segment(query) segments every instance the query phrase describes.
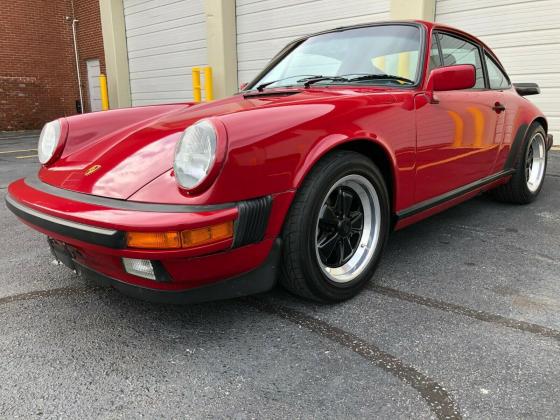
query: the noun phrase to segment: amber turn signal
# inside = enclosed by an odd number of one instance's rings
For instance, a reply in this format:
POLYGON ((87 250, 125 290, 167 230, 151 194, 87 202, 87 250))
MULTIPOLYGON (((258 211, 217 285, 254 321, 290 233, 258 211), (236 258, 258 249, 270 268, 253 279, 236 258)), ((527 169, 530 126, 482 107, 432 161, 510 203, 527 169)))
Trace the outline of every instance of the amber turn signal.
POLYGON ((127 232, 127 246, 133 248, 158 249, 176 249, 181 248, 180 238, 178 232, 127 232))
POLYGON ((206 227, 182 231, 183 232, 127 232, 127 246, 131 248, 156 249, 170 249, 189 248, 213 243, 233 237, 234 230, 233 227, 233 221, 226 222, 206 227))
POLYGON ((182 248, 187 248, 216 242, 233 237, 233 221, 227 222, 202 228, 187 230, 181 232, 182 248))

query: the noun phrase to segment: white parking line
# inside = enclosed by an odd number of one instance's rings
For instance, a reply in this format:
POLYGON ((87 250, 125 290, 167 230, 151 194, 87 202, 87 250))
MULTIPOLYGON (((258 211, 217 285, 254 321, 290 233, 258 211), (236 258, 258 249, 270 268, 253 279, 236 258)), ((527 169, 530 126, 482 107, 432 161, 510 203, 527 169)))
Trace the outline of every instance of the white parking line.
POLYGON ((39 156, 36 154, 32 155, 20 156, 16 156, 16 159, 22 159, 33 158, 39 156))

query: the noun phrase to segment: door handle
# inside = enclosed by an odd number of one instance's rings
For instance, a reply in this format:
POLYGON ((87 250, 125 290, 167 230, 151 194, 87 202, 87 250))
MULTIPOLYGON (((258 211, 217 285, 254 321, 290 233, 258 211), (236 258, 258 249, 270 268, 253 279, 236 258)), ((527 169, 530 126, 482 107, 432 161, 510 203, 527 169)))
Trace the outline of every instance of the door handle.
POLYGON ((506 107, 502 104, 500 102, 496 102, 492 108, 496 113, 499 113, 506 110, 506 107))

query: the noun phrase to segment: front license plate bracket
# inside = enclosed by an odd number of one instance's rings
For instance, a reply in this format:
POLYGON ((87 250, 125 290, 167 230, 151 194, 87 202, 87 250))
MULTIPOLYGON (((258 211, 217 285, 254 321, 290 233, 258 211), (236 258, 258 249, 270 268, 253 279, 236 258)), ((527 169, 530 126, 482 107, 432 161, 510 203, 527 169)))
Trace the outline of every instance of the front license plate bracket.
POLYGON ((72 270, 76 271, 75 265, 73 261, 73 256, 71 251, 66 244, 48 237, 49 246, 52 254, 56 260, 72 270))

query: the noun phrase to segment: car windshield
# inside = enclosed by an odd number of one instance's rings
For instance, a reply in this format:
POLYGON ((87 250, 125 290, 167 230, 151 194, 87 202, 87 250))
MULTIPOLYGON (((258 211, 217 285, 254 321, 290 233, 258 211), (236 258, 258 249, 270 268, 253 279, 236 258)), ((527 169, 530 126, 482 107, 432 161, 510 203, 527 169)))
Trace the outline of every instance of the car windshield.
POLYGON ((288 53, 271 69, 263 76, 255 80, 248 86, 252 89, 272 88, 316 84, 380 84, 401 86, 415 84, 418 78, 421 41, 421 32, 417 26, 407 25, 381 25, 337 31, 309 37, 288 53))

